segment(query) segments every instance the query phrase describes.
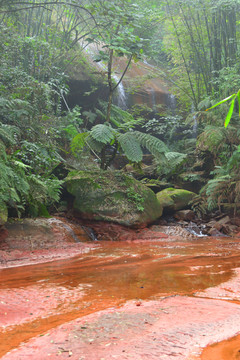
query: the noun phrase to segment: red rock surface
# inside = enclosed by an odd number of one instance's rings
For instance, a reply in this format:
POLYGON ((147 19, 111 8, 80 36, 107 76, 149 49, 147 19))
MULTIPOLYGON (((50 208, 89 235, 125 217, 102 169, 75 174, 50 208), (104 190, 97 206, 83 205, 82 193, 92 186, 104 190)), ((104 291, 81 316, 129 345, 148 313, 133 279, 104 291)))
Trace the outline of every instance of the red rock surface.
MULTIPOLYGON (((172 228, 168 237, 159 231, 159 227, 138 231, 130 230, 128 239, 126 229, 109 228, 112 234, 124 235, 126 241, 94 242, 81 238, 82 230, 75 224, 66 222, 64 227, 61 220, 57 220, 54 224, 44 230, 38 222, 37 228, 14 229, 10 227, 8 237, 0 242, 1 253, 10 256, 2 261, 0 273, 0 357, 4 360, 32 359, 37 360, 71 358, 75 360, 145 359, 212 360, 222 360, 239 359, 239 337, 234 338, 240 331, 240 311, 239 302, 240 280, 240 238, 184 237, 179 233, 175 236, 172 228), (75 243, 75 234, 85 242, 75 243)), ((106 234, 106 224, 101 232, 106 234)))
POLYGON ((47 262, 79 255, 89 251, 89 249, 96 246, 85 241, 89 241, 89 237, 83 229, 79 226, 77 226, 76 234, 74 232, 75 240, 73 237, 74 224, 65 224, 63 219, 53 218, 48 219, 33 219, 17 220, 7 225, 5 229, 1 232, 2 236, 0 236, 0 268, 4 268, 30 264, 47 262), (75 243, 77 238, 79 242, 75 243))
POLYGON ((51 359, 65 359, 70 357, 75 360, 80 359, 99 360, 104 359, 108 360, 113 359, 176 359, 180 360, 187 359, 192 354, 199 353, 199 347, 206 346, 209 340, 207 334, 211 331, 211 339, 215 341, 226 336, 233 335, 239 329, 240 309, 238 305, 220 301, 206 300, 194 298, 177 296, 155 301, 142 302, 138 307, 136 302, 129 302, 120 308, 113 308, 86 316, 72 322, 64 324, 42 336, 30 341, 25 345, 3 357, 4 360, 17 360, 22 358, 51 359))

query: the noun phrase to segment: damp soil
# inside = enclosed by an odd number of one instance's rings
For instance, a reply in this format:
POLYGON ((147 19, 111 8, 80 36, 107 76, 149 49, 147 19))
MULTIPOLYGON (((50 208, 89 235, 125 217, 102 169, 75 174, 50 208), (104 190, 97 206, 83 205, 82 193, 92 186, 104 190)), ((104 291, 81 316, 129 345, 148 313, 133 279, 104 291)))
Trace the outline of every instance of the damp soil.
POLYGON ((240 330, 240 239, 227 237, 216 238, 212 237, 165 236, 159 234, 152 239, 146 231, 133 240, 117 242, 111 241, 93 241, 79 225, 56 219, 41 223, 15 224, 8 227, 8 236, 0 242, 0 357, 5 360, 32 359, 37 360, 70 358, 75 360, 144 359, 212 360, 239 359, 240 341, 238 334, 240 330))

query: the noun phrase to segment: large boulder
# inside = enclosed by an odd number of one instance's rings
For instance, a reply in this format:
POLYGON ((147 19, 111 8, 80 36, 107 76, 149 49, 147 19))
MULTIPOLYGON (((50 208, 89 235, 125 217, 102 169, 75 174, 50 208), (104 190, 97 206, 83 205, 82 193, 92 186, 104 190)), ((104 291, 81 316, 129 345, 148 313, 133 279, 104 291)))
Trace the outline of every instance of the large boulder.
POLYGON ((0 202, 0 226, 4 225, 7 221, 8 217, 8 210, 6 205, 5 204, 5 203, 0 202))
POLYGON ((198 196, 194 193, 183 189, 168 188, 161 191, 156 194, 158 200, 163 207, 164 214, 165 213, 172 213, 176 211, 188 208, 189 202, 196 196, 198 196))
POLYGON ((154 221, 162 215, 162 207, 158 201, 154 192, 138 181, 120 171, 72 171, 65 180, 68 192, 74 196, 74 200, 73 207, 82 218, 92 220, 98 220, 114 222, 126 226, 138 226, 145 225, 154 221))

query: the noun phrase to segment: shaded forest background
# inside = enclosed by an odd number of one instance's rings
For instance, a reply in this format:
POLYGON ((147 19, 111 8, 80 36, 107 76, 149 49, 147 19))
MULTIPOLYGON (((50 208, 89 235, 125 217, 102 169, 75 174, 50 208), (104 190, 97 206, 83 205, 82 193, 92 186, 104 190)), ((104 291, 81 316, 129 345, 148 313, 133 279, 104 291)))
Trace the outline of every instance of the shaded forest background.
MULTIPOLYGON (((160 182, 171 183, 199 192, 199 197, 193 205, 194 210, 200 214, 219 209, 224 204, 237 209, 240 202, 240 140, 239 109, 236 103, 230 125, 226 129, 223 125, 229 106, 227 102, 214 110, 204 111, 220 100, 238 91, 240 87, 240 2, 236 0, 173 0, 160 1, 148 0, 106 0, 64 1, 34 0, 30 1, 0 0, 0 175, 0 209, 8 209, 10 216, 47 215, 49 211, 59 209, 64 179, 69 169, 87 170, 100 167, 106 169, 113 164, 116 157, 122 154, 139 170, 138 177, 144 182, 160 182), (177 104, 174 110, 161 106, 150 108, 144 104, 136 104, 126 109, 120 108, 115 100, 118 88, 131 65, 140 61, 150 63, 154 70, 149 76, 162 76, 177 104), (83 93, 88 107, 69 106, 68 97, 70 90, 69 77, 74 68, 83 73, 91 83, 91 90, 83 93), (114 74, 114 63, 117 59, 124 59, 125 68, 116 80, 114 74), (144 172, 142 163, 145 153, 152 153, 153 159, 151 166, 144 172), (90 45, 96 49, 91 61, 85 51, 90 45), (93 62, 102 64, 104 71, 98 72, 93 62), (95 92, 100 95, 93 104, 89 100, 95 92)), ((132 85, 131 92, 137 91, 137 84, 132 85)))

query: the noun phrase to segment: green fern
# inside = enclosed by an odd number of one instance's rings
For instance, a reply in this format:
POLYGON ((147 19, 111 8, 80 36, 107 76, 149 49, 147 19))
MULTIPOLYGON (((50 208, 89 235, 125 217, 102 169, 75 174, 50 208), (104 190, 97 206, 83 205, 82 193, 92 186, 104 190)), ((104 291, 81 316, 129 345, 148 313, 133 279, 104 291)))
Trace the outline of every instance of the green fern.
POLYGON ((45 179, 41 177, 34 174, 33 174, 28 177, 30 188, 29 198, 28 199, 30 204, 35 203, 43 203, 49 205, 59 200, 61 192, 61 186, 63 182, 62 181, 55 178, 47 178, 45 179))
POLYGON ((137 131, 133 131, 132 133, 137 139, 142 147, 145 147, 152 155, 158 159, 163 160, 165 159, 165 154, 168 150, 167 146, 162 141, 155 137, 151 135, 137 131))
POLYGON ((132 132, 128 132, 124 134, 121 134, 117 139, 121 147, 123 152, 130 161, 134 162, 138 162, 142 161, 143 153, 139 142, 132 134, 132 132))
POLYGON ((168 162, 171 166, 173 168, 178 167, 176 166, 182 165, 182 164, 186 159, 188 155, 183 153, 175 152, 166 152, 165 155, 168 162))
POLYGON ((20 130, 15 126, 8 125, 0 123, 0 139, 6 146, 13 145, 16 143, 16 139, 15 136, 19 134, 20 132, 20 130))
POLYGON ((212 211, 216 209, 220 206, 221 203, 230 202, 234 203, 238 197, 236 193, 234 196, 234 188, 232 179, 230 175, 223 175, 210 180, 208 182, 201 191, 201 194, 205 194, 205 195, 207 199, 208 208, 211 212, 212 211))
POLYGON ((178 172, 179 167, 186 161, 188 155, 183 153, 175 152, 166 152, 164 157, 163 160, 161 158, 160 160, 156 159, 155 164, 156 162, 157 171, 158 175, 164 175, 169 177, 173 175, 174 173, 178 172))
POLYGON ((86 144, 90 150, 100 153, 104 147, 105 145, 104 143, 97 140, 90 135, 86 138, 86 144))
POLYGON ((89 135, 88 132, 83 132, 85 133, 80 133, 78 134, 72 139, 70 147, 73 154, 76 155, 80 150, 81 152, 86 145, 86 139, 89 135))
POLYGON ((92 125, 95 121, 97 116, 97 114, 91 111, 84 111, 83 114, 86 118, 88 122, 90 122, 92 125))
POLYGON ((6 150, 5 152, 6 148, 3 142, 0 140, 0 160, 4 160, 2 159, 6 160, 6 150))
MULTIPOLYGON (((110 121, 112 125, 119 129, 128 130, 137 126, 138 125, 142 125, 143 122, 146 122, 146 119, 138 117, 137 119, 134 118, 132 114, 128 112, 113 104, 112 103, 110 121)), ((103 119, 104 121, 107 111, 107 106, 108 106, 107 102, 101 101, 101 100, 97 103, 99 103, 101 110, 99 109, 95 109, 96 113, 102 121, 103 119)))
POLYGON ((93 126, 90 132, 91 137, 95 139, 95 140, 104 144, 107 144, 111 142, 114 138, 114 131, 111 126, 110 126, 107 124, 100 124, 93 126))
POLYGON ((226 165, 226 169, 227 173, 233 173, 234 171, 234 174, 239 174, 240 168, 240 146, 238 146, 237 150, 234 151, 232 155, 228 161, 226 165))
POLYGON ((211 126, 207 126, 204 131, 199 136, 197 142, 197 148, 204 151, 208 150, 215 153, 222 144, 225 143, 226 135, 227 130, 225 128, 221 127, 211 126))

